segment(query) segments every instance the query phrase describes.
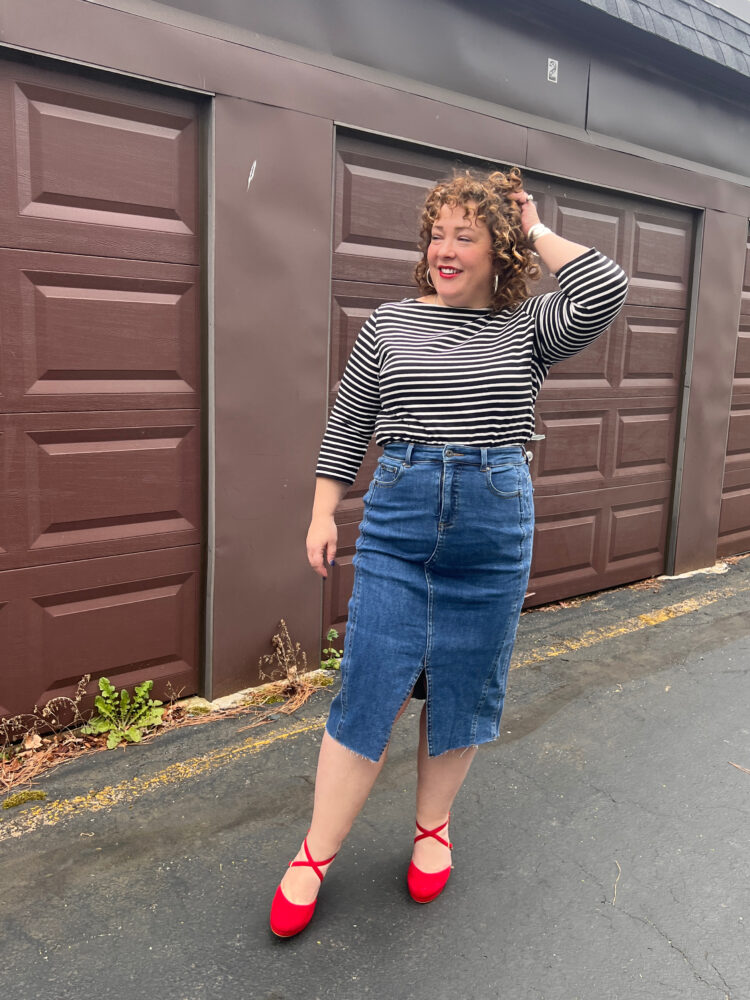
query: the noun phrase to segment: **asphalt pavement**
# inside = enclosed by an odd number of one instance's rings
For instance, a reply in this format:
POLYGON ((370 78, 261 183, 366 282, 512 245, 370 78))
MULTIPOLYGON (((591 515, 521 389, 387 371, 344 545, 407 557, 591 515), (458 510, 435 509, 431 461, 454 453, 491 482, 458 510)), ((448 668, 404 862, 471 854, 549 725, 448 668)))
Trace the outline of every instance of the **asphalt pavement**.
POLYGON ((305 832, 310 812, 317 750, 332 690, 320 691, 296 714, 247 731, 248 718, 227 719, 165 733, 150 744, 97 754, 65 765, 38 782, 48 800, 0 811, 1 996, 7 1000, 130 1000, 143 995, 160 1000, 496 1000, 750 1000, 750 558, 732 564, 727 572, 610 591, 573 605, 524 614, 510 678, 501 740, 482 748, 453 810, 454 872, 442 897, 425 907, 412 903, 404 884, 413 834, 417 706, 395 728, 388 762, 362 814, 324 882, 314 921, 298 938, 279 941, 268 930, 268 910, 276 885, 305 832))

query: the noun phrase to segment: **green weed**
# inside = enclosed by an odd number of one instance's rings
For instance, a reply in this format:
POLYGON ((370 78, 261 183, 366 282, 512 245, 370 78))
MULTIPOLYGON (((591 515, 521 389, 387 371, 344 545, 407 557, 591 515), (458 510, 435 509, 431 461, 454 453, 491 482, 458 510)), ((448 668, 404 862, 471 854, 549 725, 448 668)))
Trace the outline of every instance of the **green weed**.
POLYGON ((321 669, 340 669, 340 665, 343 654, 341 650, 333 647, 332 643, 339 638, 339 632, 333 627, 329 629, 326 638, 330 645, 322 649, 321 669))
POLYGON ((95 707, 97 712, 80 731, 85 734, 99 734, 108 733, 107 746, 111 750, 123 741, 140 742, 145 729, 162 724, 163 703, 148 697, 154 682, 149 680, 136 686, 132 699, 126 689, 122 689, 119 694, 107 678, 103 677, 98 680, 101 693, 95 697, 95 707))

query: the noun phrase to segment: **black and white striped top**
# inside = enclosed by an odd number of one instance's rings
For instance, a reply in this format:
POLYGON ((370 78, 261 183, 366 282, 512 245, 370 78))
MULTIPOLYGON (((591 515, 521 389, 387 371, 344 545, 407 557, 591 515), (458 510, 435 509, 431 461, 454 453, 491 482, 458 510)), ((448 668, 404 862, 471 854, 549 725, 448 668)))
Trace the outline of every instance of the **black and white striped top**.
POLYGON ((525 444, 534 431, 534 408, 538 392, 552 364, 573 356, 594 341, 612 322, 626 299, 628 279, 616 263, 593 248, 563 266, 556 275, 560 291, 535 296, 492 315, 489 309, 441 307, 410 299, 382 304, 373 312, 358 335, 345 368, 321 446, 315 474, 353 484, 373 432, 379 446, 395 440, 442 446, 449 443, 482 446, 525 444))

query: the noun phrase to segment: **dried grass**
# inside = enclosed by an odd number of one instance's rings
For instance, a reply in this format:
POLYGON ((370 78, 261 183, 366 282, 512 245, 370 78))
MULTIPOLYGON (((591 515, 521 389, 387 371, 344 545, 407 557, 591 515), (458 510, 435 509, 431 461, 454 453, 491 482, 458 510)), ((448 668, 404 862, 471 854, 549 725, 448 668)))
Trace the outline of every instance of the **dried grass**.
POLYGON ((639 591, 647 590, 653 592, 658 592, 662 590, 663 586, 663 581, 661 581, 656 578, 649 578, 629 585, 628 589, 639 591))
MULTIPOLYGON (((74 698, 56 698, 39 710, 35 705, 34 712, 0 720, 0 795, 29 787, 43 775, 47 775, 64 763, 107 750, 106 735, 82 735, 78 729, 65 727, 79 726, 86 722, 79 709, 91 680, 90 674, 80 679, 74 698)), ((304 705, 311 695, 325 685, 324 675, 308 675, 306 657, 299 644, 292 641, 283 619, 272 642, 275 652, 260 658, 260 676, 270 681, 229 708, 194 715, 179 702, 182 692, 175 692, 169 685, 167 691, 168 701, 160 725, 145 732, 139 744, 123 745, 122 749, 132 753, 136 746, 152 742, 162 733, 183 727, 202 725, 222 719, 248 716, 253 720, 238 731, 242 732, 265 725, 283 715, 291 715, 304 705)))
MULTIPOLYGON (((91 754, 107 751, 106 736, 83 736, 77 731, 40 737, 40 745, 5 749, 0 757, 0 795, 30 786, 43 775, 47 775, 63 764, 91 754)), ((300 677, 296 690, 279 703, 246 703, 196 716, 181 705, 173 703, 166 706, 161 725, 153 728, 144 734, 139 744, 122 745, 121 750, 132 753, 136 746, 153 742, 160 734, 179 728, 202 725, 224 719, 246 716, 252 717, 251 723, 237 731, 241 732, 268 724, 280 715, 290 715, 297 711, 321 685, 300 677)), ((281 694, 285 685, 281 682, 276 686, 281 694)))

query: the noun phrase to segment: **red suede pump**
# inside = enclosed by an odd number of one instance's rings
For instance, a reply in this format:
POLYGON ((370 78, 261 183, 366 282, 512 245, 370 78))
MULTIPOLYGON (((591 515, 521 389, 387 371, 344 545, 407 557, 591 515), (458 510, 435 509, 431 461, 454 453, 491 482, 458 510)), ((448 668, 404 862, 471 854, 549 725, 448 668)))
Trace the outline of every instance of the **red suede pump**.
MULTIPOLYGON (((291 937, 301 932, 310 923, 316 907, 317 899, 309 904, 294 904, 287 900, 279 884, 273 900, 270 915, 270 924, 272 932, 277 936, 284 938, 291 937)), ((303 845, 307 860, 297 860, 290 862, 290 867, 299 866, 305 866, 312 867, 322 883, 324 875, 319 868, 332 862, 337 855, 323 861, 316 861, 311 857, 306 838, 303 845)))
MULTIPOLYGON (((451 874, 451 866, 434 873, 423 872, 411 861, 407 876, 407 883, 410 894, 416 903, 427 903, 437 898, 443 890, 451 874)), ((447 821, 432 830, 427 830, 417 822, 416 826, 421 832, 414 839, 415 843, 420 840, 431 836, 450 849, 454 846, 438 834, 448 825, 450 817, 447 821)))

